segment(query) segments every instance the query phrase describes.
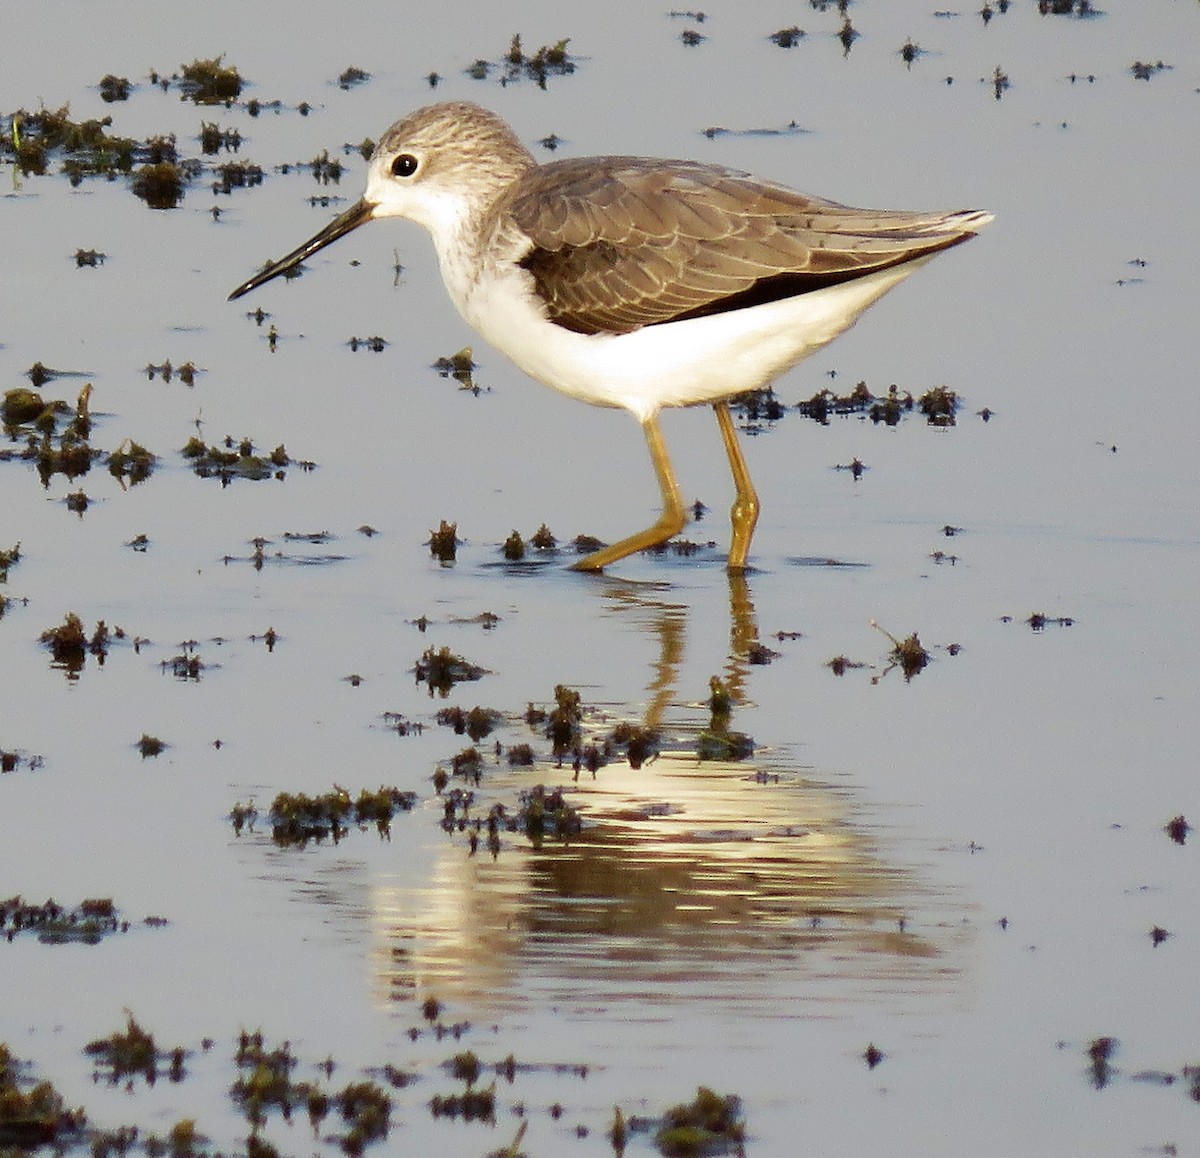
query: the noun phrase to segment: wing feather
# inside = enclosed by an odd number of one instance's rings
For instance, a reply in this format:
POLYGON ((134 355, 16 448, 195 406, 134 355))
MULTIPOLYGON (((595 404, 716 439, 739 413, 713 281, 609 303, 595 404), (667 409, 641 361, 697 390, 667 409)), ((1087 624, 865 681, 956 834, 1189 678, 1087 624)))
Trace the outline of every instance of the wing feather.
POLYGON ((520 182, 506 208, 531 245, 521 258, 552 321, 582 333, 625 332, 644 326, 713 313, 807 292, 898 264, 966 240, 986 218, 970 212, 924 213, 856 209, 763 182, 736 171, 695 163, 613 157, 560 161, 535 168, 520 182))

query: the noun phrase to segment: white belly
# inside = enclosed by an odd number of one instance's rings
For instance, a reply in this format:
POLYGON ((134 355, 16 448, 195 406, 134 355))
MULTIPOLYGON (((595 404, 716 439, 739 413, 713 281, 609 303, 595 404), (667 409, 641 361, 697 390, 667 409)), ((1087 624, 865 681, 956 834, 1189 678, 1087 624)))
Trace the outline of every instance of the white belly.
POLYGON ((699 318, 649 326, 624 334, 581 334, 556 325, 543 317, 531 292, 532 278, 511 266, 506 276, 480 279, 468 287, 455 287, 442 269, 450 295, 469 324, 531 377, 561 392, 594 405, 625 408, 642 421, 661 408, 709 403, 764 385, 847 329, 880 296, 932 259, 930 255, 858 279, 783 300, 699 318))

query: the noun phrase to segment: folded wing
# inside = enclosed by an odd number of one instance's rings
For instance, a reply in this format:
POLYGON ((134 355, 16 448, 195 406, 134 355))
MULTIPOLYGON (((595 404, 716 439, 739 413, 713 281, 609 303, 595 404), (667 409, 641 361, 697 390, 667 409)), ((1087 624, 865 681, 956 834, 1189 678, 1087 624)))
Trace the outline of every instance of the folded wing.
POLYGON ((552 163, 530 171, 508 209, 532 244, 520 262, 531 275, 551 321, 581 333, 626 332, 645 326, 737 309, 816 290, 896 265, 965 241, 992 218, 975 211, 923 213, 856 209, 759 181, 741 172, 701 164, 617 157, 552 163))

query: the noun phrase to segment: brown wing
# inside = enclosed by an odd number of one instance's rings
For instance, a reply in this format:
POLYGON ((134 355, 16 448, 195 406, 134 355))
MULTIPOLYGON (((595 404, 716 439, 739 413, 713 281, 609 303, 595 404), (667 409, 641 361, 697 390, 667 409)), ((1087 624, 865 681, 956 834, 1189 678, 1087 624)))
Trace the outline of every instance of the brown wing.
POLYGON ((531 274, 551 320, 580 333, 625 332, 644 326, 714 313, 799 294, 871 273, 963 241, 990 218, 978 213, 917 213, 855 209, 756 180, 743 173, 695 163, 613 157, 555 162, 529 171, 509 208, 515 221, 534 243, 520 262, 531 274))

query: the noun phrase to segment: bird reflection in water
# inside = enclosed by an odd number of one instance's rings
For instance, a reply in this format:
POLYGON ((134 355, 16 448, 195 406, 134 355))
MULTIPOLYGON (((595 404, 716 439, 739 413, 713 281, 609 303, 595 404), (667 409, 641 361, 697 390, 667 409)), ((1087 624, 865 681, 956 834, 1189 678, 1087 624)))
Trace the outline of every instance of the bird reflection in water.
MULTIPOLYGON (((381 880, 373 899, 378 987, 386 1001, 430 993, 474 1011, 520 1008, 542 1000, 600 1009, 622 1001, 665 1003, 718 1000, 752 1015, 780 1016, 780 1002, 953 988, 968 928, 943 912, 955 899, 889 859, 876 833, 866 830, 852 795, 769 753, 736 762, 698 759, 694 743, 704 712, 676 702, 678 677, 685 650, 689 609, 664 588, 611 581, 601 591, 611 610, 657 641, 642 724, 668 733, 659 755, 636 771, 619 759, 574 786, 572 799, 585 816, 585 830, 569 843, 531 847, 523 837, 507 842, 499 857, 468 856, 465 838, 439 850, 428 884, 416 889, 381 880)), ((724 678, 737 702, 745 697, 749 649, 759 638, 747 576, 732 573, 730 580, 730 644, 724 678)), ((496 771, 492 786, 515 790, 545 778, 544 771, 496 771)))

